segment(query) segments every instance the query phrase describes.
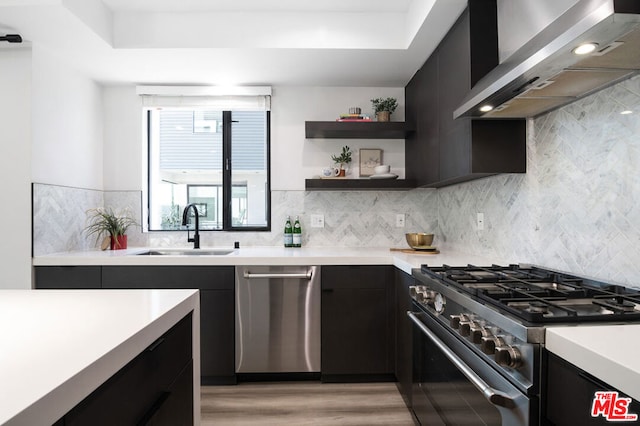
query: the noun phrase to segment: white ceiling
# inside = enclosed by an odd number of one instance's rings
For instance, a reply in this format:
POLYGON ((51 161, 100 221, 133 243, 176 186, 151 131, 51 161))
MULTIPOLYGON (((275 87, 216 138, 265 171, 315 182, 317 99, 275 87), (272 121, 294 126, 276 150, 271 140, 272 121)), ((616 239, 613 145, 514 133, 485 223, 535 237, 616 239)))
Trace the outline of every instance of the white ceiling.
POLYGON ((404 86, 429 55, 466 6, 466 0, 325 0, 317 2, 297 0, 0 0, 0 33, 20 33, 26 42, 41 47, 66 60, 101 83, 114 84, 300 85, 329 86, 404 86))

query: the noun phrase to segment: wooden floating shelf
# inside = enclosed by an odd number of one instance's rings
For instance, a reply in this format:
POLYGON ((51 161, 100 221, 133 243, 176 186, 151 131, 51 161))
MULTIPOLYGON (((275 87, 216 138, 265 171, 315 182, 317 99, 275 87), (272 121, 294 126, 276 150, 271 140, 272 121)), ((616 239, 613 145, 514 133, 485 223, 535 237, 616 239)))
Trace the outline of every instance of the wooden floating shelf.
POLYGON ((320 191, 365 190, 407 190, 414 189, 416 185, 414 180, 396 179, 309 179, 305 179, 305 189, 309 191, 320 191))
POLYGON ((361 122, 319 121, 305 121, 305 138, 319 138, 384 139, 405 139, 409 132, 405 122, 375 122, 371 121, 361 122))

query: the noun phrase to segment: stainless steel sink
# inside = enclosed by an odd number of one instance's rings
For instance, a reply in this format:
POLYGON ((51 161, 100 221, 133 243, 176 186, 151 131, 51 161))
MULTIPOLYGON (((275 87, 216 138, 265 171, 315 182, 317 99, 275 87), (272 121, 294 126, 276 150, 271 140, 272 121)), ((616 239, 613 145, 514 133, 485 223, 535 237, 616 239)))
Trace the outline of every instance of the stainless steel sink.
POLYGON ((233 253, 234 249, 154 249, 146 251, 136 254, 142 256, 216 256, 227 255, 233 253))

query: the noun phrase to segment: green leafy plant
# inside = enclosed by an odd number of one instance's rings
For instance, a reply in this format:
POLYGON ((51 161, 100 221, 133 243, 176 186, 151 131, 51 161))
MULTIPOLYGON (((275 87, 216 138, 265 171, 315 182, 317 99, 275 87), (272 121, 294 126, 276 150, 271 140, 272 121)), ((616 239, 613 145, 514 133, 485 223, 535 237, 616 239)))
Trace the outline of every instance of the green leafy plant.
POLYGON ((386 98, 379 98, 371 99, 372 104, 375 112, 389 111, 390 113, 394 112, 398 105, 397 100, 391 97, 386 98))
POLYGON ((332 155, 331 157, 334 162, 342 165, 351 163, 352 159, 352 152, 351 152, 349 147, 347 146, 343 146, 341 154, 337 155, 332 155))
POLYGON ((102 237, 107 236, 116 237, 125 234, 129 227, 134 226, 139 226, 137 222, 128 211, 114 212, 112 208, 95 208, 87 211, 87 224, 84 231, 90 236, 95 235, 97 243, 102 237))

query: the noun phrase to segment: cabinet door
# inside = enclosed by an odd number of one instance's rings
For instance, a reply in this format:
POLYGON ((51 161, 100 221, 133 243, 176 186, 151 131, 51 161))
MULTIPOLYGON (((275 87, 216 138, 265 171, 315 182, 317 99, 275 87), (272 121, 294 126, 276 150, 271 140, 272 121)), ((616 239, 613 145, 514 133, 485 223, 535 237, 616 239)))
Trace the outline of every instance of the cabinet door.
POLYGON ((440 148, 439 155, 440 171, 439 180, 442 181, 468 174, 470 170, 471 140, 470 119, 464 118, 453 120, 453 111, 458 107, 470 89, 470 54, 469 31, 469 14, 466 10, 440 44, 437 51, 438 61, 438 105, 440 148))
POLYGON ((176 379, 167 392, 162 393, 142 420, 137 424, 147 426, 191 426, 194 424, 193 411, 193 364, 191 361, 176 379))
POLYGON ((470 118, 453 119, 453 113, 460 105, 474 83, 497 65, 497 29, 495 19, 495 0, 471 2, 431 56, 406 87, 407 120, 415 120, 415 133, 408 136, 405 144, 407 176, 417 179, 417 186, 439 187, 501 173, 526 173, 526 133, 525 120, 474 120, 470 118))
POLYGON ((203 289, 234 289, 234 267, 230 266, 103 266, 102 271, 102 288, 136 288, 140 289, 147 288, 153 289, 172 288, 203 289))
POLYGON ((405 143, 405 160, 408 179, 415 179, 417 186, 423 186, 439 180, 439 144, 438 111, 438 55, 432 55, 410 81, 405 90, 405 97, 407 116, 410 128, 416 130, 407 136, 405 143))
POLYGON ((104 266, 103 271, 103 288, 192 288, 200 290, 201 379, 203 384, 235 383, 235 350, 234 329, 235 325, 234 280, 235 273, 233 266, 104 266))
POLYGON ((322 268, 321 349, 321 370, 323 381, 381 380, 385 378, 393 379, 393 342, 394 338, 392 309, 394 301, 392 266, 327 266, 322 268))
MULTIPOLYGON (((627 422, 608 422, 603 416, 591 417, 591 409, 596 391, 616 391, 613 387, 595 378, 572 364, 545 350, 545 359, 547 367, 546 384, 543 403, 543 424, 551 424, 559 426, 586 425, 600 425, 614 423, 630 424, 627 422)), ((640 402, 632 399, 628 407, 628 413, 640 414, 640 402)), ((620 392, 619 397, 628 397, 620 392)))
MULTIPOLYGON (((157 412, 155 408, 171 398, 171 404, 181 410, 179 416, 192 419, 193 407, 193 392, 184 393, 184 383, 180 387, 180 392, 172 396, 175 382, 182 374, 193 375, 192 364, 192 328, 191 315, 188 315, 171 329, 76 406, 65 415, 64 424, 68 426, 75 425, 135 425, 149 417, 149 413, 157 412)), ((156 421, 159 425, 162 417, 155 415, 156 421)))
POLYGON ((201 380, 203 385, 224 384, 232 384, 236 382, 235 370, 235 294, 232 288, 229 290, 200 290, 201 310, 201 380))
POLYGON ((101 287, 101 266, 36 266, 34 273, 35 289, 97 289, 101 287))
POLYGON ((414 285, 414 280, 412 276, 396 268, 395 273, 396 305, 396 330, 395 353, 395 373, 399 390, 408 407, 411 407, 412 371, 412 355, 413 351, 412 340, 412 325, 407 315, 407 311, 411 310, 411 298, 409 290, 409 286, 414 285))

